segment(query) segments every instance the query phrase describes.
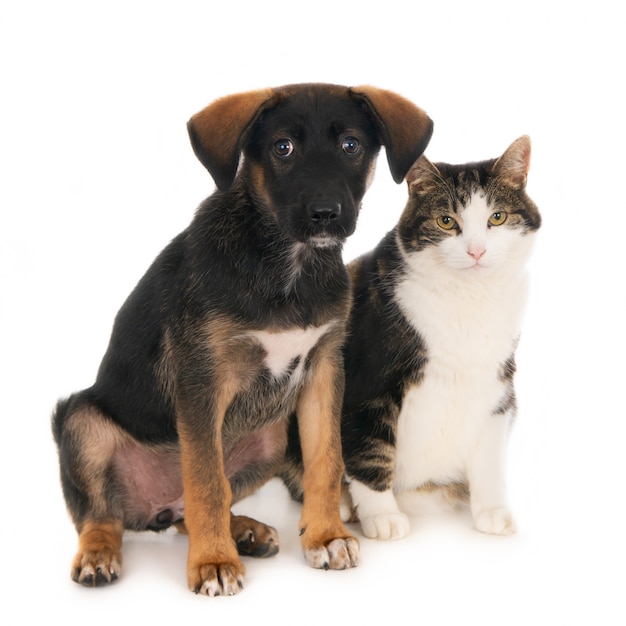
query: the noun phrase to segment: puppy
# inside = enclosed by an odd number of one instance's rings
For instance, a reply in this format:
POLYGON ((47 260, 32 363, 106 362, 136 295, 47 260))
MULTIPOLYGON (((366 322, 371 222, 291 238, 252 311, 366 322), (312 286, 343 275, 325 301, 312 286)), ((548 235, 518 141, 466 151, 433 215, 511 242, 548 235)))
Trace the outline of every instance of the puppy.
POLYGON ((299 84, 238 94, 219 99, 192 117, 187 126, 195 153, 219 187, 199 208, 191 224, 162 251, 123 305, 116 318, 109 345, 93 386, 59 402, 52 418, 64 495, 79 536, 79 549, 72 565, 72 579, 86 586, 102 586, 120 576, 123 529, 160 530, 182 522, 189 536, 187 579, 191 590, 211 596, 236 594, 243 586, 245 569, 238 554, 268 556, 279 550, 275 530, 248 518, 231 516, 230 507, 275 475, 284 455, 290 414, 297 414, 304 465, 300 536, 306 561, 315 568, 345 569, 358 564, 358 542, 345 529, 339 517, 341 479, 340 410, 344 384, 341 349, 350 302, 348 274, 342 262, 342 242, 354 231, 361 201, 370 182, 379 148, 384 144, 393 180, 399 183, 430 140, 433 124, 424 112, 397 94, 371 87, 353 88, 322 84, 299 84))

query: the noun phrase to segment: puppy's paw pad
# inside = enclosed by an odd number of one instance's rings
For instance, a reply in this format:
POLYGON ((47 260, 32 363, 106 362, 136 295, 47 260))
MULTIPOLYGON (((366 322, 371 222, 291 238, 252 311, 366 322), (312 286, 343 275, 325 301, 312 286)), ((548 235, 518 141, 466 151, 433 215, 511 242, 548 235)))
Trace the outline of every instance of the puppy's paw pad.
POLYGON ((350 537, 334 539, 325 545, 305 550, 305 558, 307 562, 311 567, 319 569, 325 569, 342 570, 357 566, 359 562, 359 543, 355 538, 350 537))
POLYGON ((516 524, 510 511, 506 508, 495 508, 493 509, 483 509, 478 511, 474 516, 474 524, 479 531, 490 534, 503 535, 510 535, 516 533, 516 524))
POLYGON ((409 534, 410 528, 410 523, 408 517, 404 513, 398 512, 374 515, 361 520, 362 531, 366 537, 381 540, 395 540, 404 538, 409 534))

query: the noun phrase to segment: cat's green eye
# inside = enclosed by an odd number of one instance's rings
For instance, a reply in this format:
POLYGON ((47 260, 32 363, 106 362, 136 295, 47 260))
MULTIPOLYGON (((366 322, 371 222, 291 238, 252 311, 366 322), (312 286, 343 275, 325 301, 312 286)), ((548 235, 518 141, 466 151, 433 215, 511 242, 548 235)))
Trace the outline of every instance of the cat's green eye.
POLYGON ((497 226, 502 225, 506 221, 507 217, 507 212, 494 212, 489 219, 489 224, 493 226, 497 226))
POLYGON ((456 220, 448 215, 437 218, 437 222, 438 226, 445 230, 452 230, 456 225, 456 220))

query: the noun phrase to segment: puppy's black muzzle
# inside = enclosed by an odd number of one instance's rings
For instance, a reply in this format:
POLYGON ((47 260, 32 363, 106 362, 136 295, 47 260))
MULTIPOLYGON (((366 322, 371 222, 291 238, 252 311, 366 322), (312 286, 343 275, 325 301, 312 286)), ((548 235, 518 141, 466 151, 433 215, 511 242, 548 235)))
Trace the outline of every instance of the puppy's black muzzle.
POLYGON ((360 202, 366 188, 366 167, 344 157, 337 158, 322 149, 313 152, 290 170, 276 177, 269 189, 273 206, 273 211, 284 232, 300 242, 322 247, 336 243, 341 243, 355 231, 360 202))
POLYGON ((316 226, 323 227, 328 227, 340 218, 342 209, 340 202, 327 202, 319 203, 311 203, 307 208, 307 212, 311 220, 316 226))
POLYGON ((318 246, 323 246, 335 243, 341 243, 355 230, 357 210, 352 200, 347 198, 342 200, 325 197, 320 197, 310 200, 300 199, 300 208, 290 212, 289 218, 290 230, 293 236, 300 241, 318 246))

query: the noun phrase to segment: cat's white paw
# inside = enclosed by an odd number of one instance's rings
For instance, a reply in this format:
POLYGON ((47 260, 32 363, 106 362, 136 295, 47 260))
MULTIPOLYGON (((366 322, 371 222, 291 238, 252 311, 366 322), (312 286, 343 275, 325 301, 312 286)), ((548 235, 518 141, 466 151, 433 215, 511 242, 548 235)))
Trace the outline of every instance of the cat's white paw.
POLYGON ((509 508, 504 508, 482 509, 477 511, 474 515, 474 522, 475 526, 479 531, 490 534, 503 535, 510 535, 516 533, 516 525, 509 508))
POLYGON ((367 537, 381 540, 400 539, 408 535, 410 528, 409 518, 399 509, 394 495, 391 489, 383 491, 376 491, 356 480, 352 480, 350 484, 350 493, 363 533, 367 537))
POLYGON ((363 533, 366 537, 382 540, 392 540, 401 539, 407 536, 410 530, 410 523, 408 517, 404 513, 398 512, 393 513, 382 513, 361 519, 361 526, 363 533))

